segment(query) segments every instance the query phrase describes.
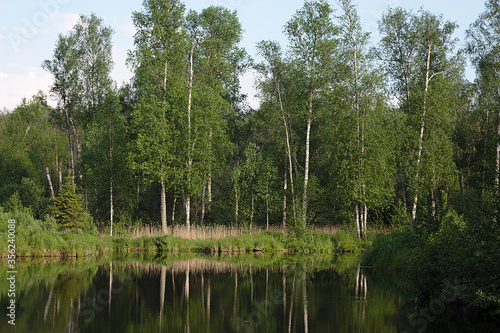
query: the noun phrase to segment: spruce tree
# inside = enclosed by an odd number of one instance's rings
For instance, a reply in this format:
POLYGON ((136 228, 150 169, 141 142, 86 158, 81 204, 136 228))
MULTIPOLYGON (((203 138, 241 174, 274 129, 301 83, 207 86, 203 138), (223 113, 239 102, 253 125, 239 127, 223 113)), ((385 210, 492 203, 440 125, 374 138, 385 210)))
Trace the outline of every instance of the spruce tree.
POLYGON ((54 202, 55 206, 51 208, 56 215, 56 220, 61 229, 82 228, 84 224, 83 222, 84 212, 82 205, 82 195, 75 193, 76 187, 73 183, 71 175, 68 175, 62 188, 54 202))

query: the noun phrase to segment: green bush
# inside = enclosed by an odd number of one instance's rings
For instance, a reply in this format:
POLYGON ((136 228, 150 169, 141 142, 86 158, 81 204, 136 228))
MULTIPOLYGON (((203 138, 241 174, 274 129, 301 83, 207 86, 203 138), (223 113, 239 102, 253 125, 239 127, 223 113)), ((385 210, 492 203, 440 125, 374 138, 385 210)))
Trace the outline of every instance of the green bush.
POLYGON ((466 220, 450 209, 437 221, 439 226, 436 231, 425 236, 416 229, 396 231, 388 235, 375 237, 373 245, 363 256, 363 265, 373 265, 376 272, 392 273, 397 277, 407 279, 421 296, 432 298, 442 294, 458 293, 448 289, 459 288, 458 298, 472 306, 479 307, 487 313, 500 317, 500 237, 497 223, 493 221, 474 221, 466 220))

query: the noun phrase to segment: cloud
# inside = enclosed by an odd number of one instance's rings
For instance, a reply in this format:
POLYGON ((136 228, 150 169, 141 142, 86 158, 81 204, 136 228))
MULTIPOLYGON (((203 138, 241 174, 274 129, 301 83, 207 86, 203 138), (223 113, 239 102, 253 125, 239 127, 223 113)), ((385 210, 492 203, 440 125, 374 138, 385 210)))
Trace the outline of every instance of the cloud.
MULTIPOLYGON (((48 94, 50 87, 53 83, 53 79, 51 75, 40 69, 33 69, 20 74, 12 74, 0 72, 0 109, 6 108, 12 110, 21 103, 22 99, 25 98, 30 99, 32 96, 37 94, 40 89, 45 93, 48 94)), ((55 102, 49 99, 49 104, 55 107, 55 102)))
POLYGON ((54 12, 52 13, 43 13, 29 17, 25 17, 20 20, 21 23, 11 28, 5 37, 9 40, 11 47, 15 53, 17 53, 24 49, 27 45, 33 45, 34 42, 41 39, 49 37, 56 36, 60 33, 65 33, 71 30, 78 20, 79 19, 79 15, 75 13, 68 13, 54 12))

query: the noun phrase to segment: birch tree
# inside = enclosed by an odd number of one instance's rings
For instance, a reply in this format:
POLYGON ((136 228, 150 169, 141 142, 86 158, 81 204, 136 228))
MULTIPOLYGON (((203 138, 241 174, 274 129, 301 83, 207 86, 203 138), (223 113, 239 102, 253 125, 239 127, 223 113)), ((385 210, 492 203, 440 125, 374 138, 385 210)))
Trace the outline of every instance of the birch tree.
POLYGON ((183 31, 184 23, 184 5, 176 0, 145 0, 143 6, 144 12, 133 12, 133 21, 137 31, 134 37, 135 50, 129 53, 128 62, 135 71, 134 81, 138 92, 138 101, 134 109, 133 122, 137 136, 135 151, 132 158, 132 165, 135 169, 144 171, 149 182, 158 182, 160 186, 160 211, 162 232, 167 233, 167 219, 166 196, 167 182, 172 182, 174 177, 173 170, 177 163, 174 149, 177 136, 175 123, 179 121, 179 105, 183 104, 183 92, 185 88, 181 86, 183 74, 183 58, 186 42, 186 38, 183 31))
MULTIPOLYGON (((439 124, 431 123, 429 119, 445 115, 450 119, 451 106, 447 101, 446 95, 450 95, 451 90, 446 89, 445 86, 455 80, 462 67, 460 60, 453 54, 455 40, 451 37, 457 25, 447 21, 428 12, 421 10, 417 15, 400 8, 388 10, 383 16, 379 27, 382 37, 379 49, 379 55, 385 63, 386 69, 392 80, 394 96, 398 99, 399 106, 407 115, 408 126, 409 154, 407 159, 411 162, 402 169, 407 170, 407 181, 413 192, 410 208, 412 219, 416 220, 420 193, 424 183, 431 184, 437 184, 436 180, 430 182, 428 178, 438 178, 438 169, 426 170, 426 179, 422 179, 424 171, 423 165, 432 166, 438 166, 437 159, 446 160, 447 165, 453 165, 451 152, 445 148, 446 154, 431 153, 425 162, 426 152, 431 152, 439 142, 432 139, 440 129, 440 125, 448 133, 452 125, 452 120, 439 124), (443 102, 446 108, 439 107, 443 102)), ((435 186, 431 185, 430 195, 435 197, 435 186)), ((448 144, 449 137, 441 143, 448 144)))
POLYGON ((281 47, 277 42, 271 41, 262 41, 258 43, 257 48, 264 61, 255 67, 261 76, 258 86, 264 102, 269 104, 273 109, 277 110, 285 140, 285 151, 287 163, 287 172, 285 172, 284 187, 285 196, 284 199, 284 221, 286 221, 286 192, 288 185, 288 177, 290 181, 290 185, 294 223, 297 224, 297 214, 295 184, 298 180, 298 171, 296 151, 293 148, 293 136, 291 122, 291 115, 287 104, 290 103, 287 99, 287 87, 290 83, 287 63, 283 58, 281 47))
POLYGON ((57 101, 57 106, 56 110, 60 116, 60 122, 68 138, 68 149, 70 157, 70 168, 73 183, 75 176, 75 152, 76 116, 78 101, 78 93, 79 89, 78 82, 78 72, 76 50, 76 42, 73 36, 70 35, 66 36, 59 34, 52 60, 45 60, 41 66, 54 76, 54 83, 50 91, 57 101))
POLYGON ((87 17, 83 15, 67 35, 59 35, 54 52, 53 59, 44 61, 42 67, 54 76, 54 83, 50 90, 58 103, 57 109, 63 119, 64 127, 68 137, 72 178, 74 182, 76 163, 81 154, 82 133, 87 125, 95 116, 98 105, 103 101, 106 93, 111 87, 112 82, 110 75, 113 65, 111 52, 112 48, 111 38, 113 31, 110 27, 105 26, 102 19, 93 14, 87 17))
POLYGON ((383 85, 382 76, 378 74, 379 70, 375 65, 373 55, 368 50, 368 42, 369 34, 362 30, 358 14, 351 0, 343 0, 338 2, 343 14, 339 18, 341 55, 340 59, 341 65, 339 81, 340 97, 338 109, 332 116, 334 122, 343 123, 342 126, 327 124, 338 130, 329 133, 333 136, 331 149, 334 160, 329 162, 338 170, 333 180, 342 190, 339 197, 345 201, 352 202, 351 206, 354 212, 357 234, 359 238, 366 237, 369 208, 377 208, 387 204, 392 192, 390 177, 391 168, 390 163, 392 145, 386 136, 382 135, 389 119, 383 85))
POLYGON ((318 116, 319 100, 322 90, 328 88, 330 68, 336 47, 335 38, 338 32, 332 21, 333 10, 326 0, 319 1, 306 1, 302 9, 298 10, 292 18, 285 26, 284 30, 290 42, 292 60, 304 77, 304 92, 307 96, 306 120, 304 175, 301 216, 302 227, 306 227, 307 219, 308 187, 310 170, 311 132, 313 120, 318 116))
POLYGON ((209 205, 211 200, 211 173, 215 164, 223 161, 215 161, 217 151, 225 148, 227 137, 222 110, 232 108, 225 98, 230 84, 230 78, 238 69, 242 60, 239 56, 242 51, 238 46, 243 32, 236 13, 222 7, 211 6, 198 13, 191 11, 187 16, 187 31, 189 40, 186 67, 187 104, 186 125, 183 131, 185 143, 186 160, 184 169, 183 184, 185 195, 186 225, 190 226, 191 206, 193 198, 201 196, 202 216, 205 209, 205 200, 204 195, 208 188, 209 196, 209 205))

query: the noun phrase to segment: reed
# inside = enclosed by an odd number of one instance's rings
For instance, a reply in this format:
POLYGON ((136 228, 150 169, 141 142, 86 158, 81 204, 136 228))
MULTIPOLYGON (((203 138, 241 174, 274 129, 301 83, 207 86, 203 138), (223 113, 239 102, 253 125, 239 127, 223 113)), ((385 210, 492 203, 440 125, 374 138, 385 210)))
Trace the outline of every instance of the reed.
MULTIPOLYGON (((209 225, 211 226, 191 226, 189 230, 185 225, 167 226, 167 234, 177 238, 193 240, 215 239, 218 240, 233 237, 257 234, 263 232, 266 228, 257 227, 253 227, 250 229, 239 225, 233 226, 209 225)), ((162 234, 161 227, 144 226, 134 228, 129 231, 129 237, 133 238, 152 237, 161 236, 162 234)), ((274 227, 269 229, 270 232, 278 232, 283 233, 286 231, 281 227, 274 227)), ((331 235, 333 229, 328 229, 331 235)))

